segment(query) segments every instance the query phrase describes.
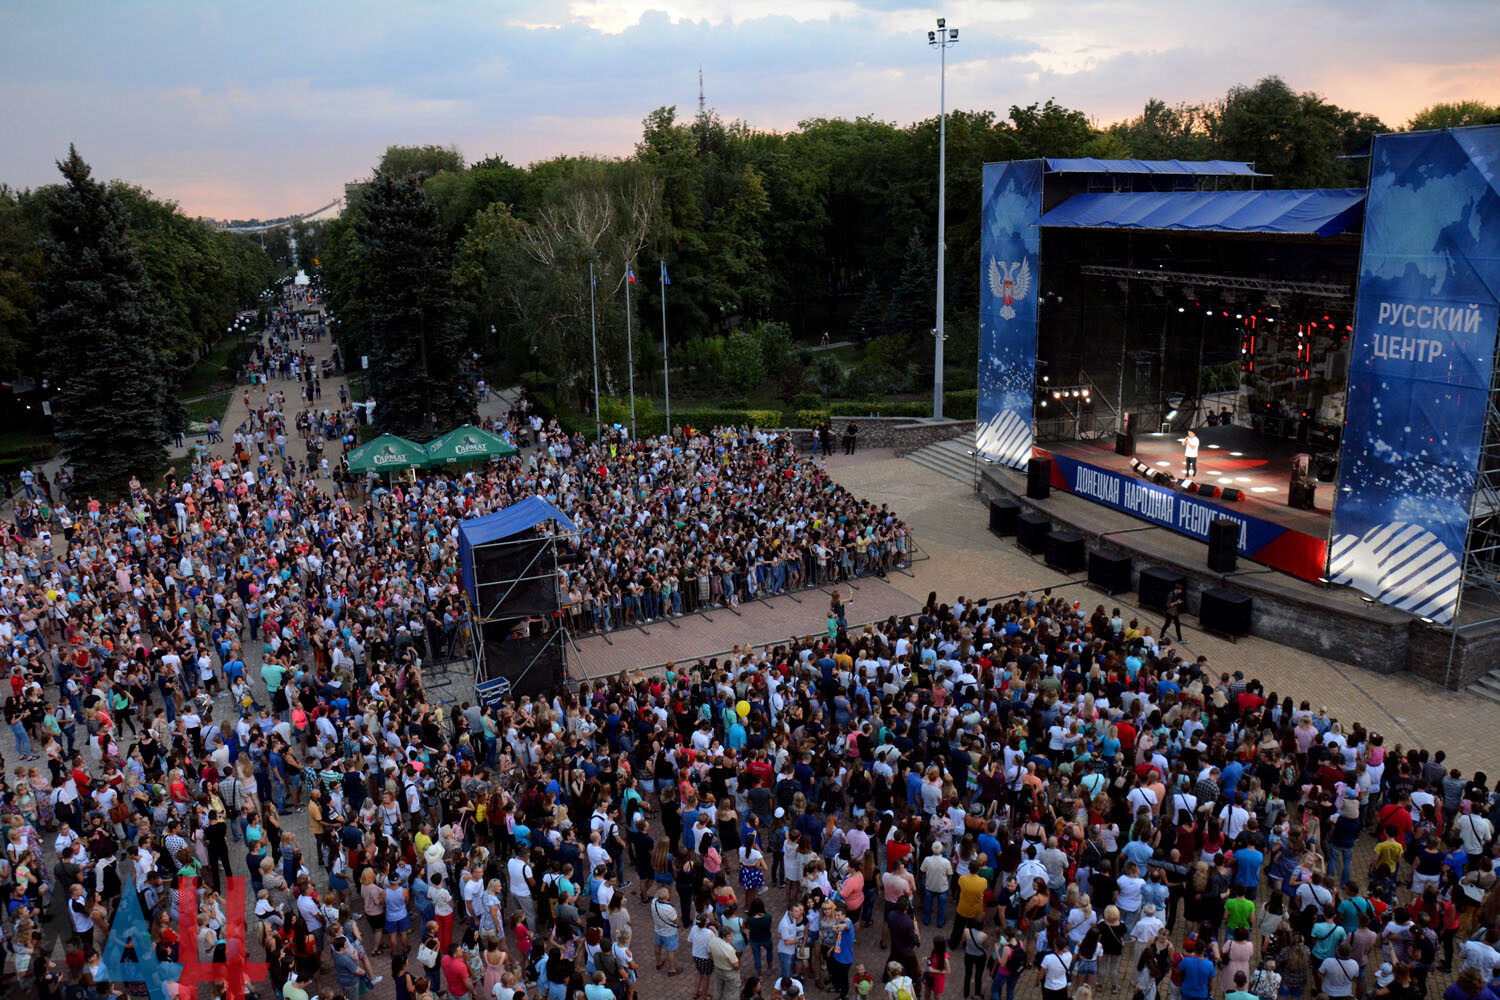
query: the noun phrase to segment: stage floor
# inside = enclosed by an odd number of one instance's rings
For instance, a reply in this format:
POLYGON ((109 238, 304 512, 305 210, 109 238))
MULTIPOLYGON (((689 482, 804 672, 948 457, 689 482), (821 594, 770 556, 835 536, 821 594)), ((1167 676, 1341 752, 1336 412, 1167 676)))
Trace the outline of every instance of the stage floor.
MULTIPOLYGON (((1245 491, 1245 499, 1228 505, 1222 499, 1213 501, 1303 533, 1326 538, 1337 484, 1319 482, 1315 497, 1316 510, 1297 509, 1287 506, 1292 456, 1311 450, 1308 446, 1272 438, 1244 427, 1204 427, 1197 430, 1200 441, 1197 480, 1245 491)), ((1183 474, 1183 434, 1137 434, 1135 458, 1180 478, 1183 474)), ((1046 450, 1119 473, 1133 476, 1129 458, 1115 454, 1112 442, 1067 441, 1038 444, 1046 450)))

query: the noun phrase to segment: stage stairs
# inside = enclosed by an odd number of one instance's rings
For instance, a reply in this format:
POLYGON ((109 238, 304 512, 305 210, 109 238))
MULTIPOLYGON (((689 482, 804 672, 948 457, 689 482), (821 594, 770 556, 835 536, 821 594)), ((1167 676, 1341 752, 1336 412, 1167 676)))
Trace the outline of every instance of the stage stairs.
POLYGON ((1500 703, 1500 667, 1477 679, 1466 689, 1471 693, 1487 699, 1493 702, 1500 703))
POLYGON ((961 436, 937 442, 907 454, 906 458, 920 465, 976 488, 976 467, 974 455, 975 433, 970 432, 961 436))

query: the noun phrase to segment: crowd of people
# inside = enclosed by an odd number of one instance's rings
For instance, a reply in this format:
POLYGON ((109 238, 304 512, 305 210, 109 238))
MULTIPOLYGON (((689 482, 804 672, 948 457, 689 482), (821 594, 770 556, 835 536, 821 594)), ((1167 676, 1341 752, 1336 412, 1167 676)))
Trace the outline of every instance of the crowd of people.
POLYGON ((575 628, 610 628, 894 568, 909 558, 907 529, 889 510, 854 499, 780 437, 738 428, 586 443, 518 404, 503 427, 527 452, 464 475, 430 475, 368 491, 338 468, 290 458, 285 433, 349 444, 348 406, 326 421, 308 399, 290 424, 283 390, 259 386, 266 406, 235 432, 235 459, 202 459, 115 504, 80 497, 18 504, 5 533, 0 625, 14 753, 0 756, 4 959, 40 1000, 97 1000, 146 989, 113 975, 106 957, 121 897, 139 901, 160 961, 228 955, 228 875, 248 878, 252 959, 268 963, 261 1000, 353 999, 387 988, 402 1000, 633 1000, 686 974, 696 1000, 1012 998, 1019 992, 1062 1000, 1126 993, 1136 1000, 1272 1000, 1311 997, 1422 1000, 1444 981, 1443 1000, 1492 1000, 1500 965, 1499 800, 1488 776, 1449 768, 1441 750, 1387 744, 1382 734, 1193 656, 1118 611, 1089 610, 1050 594, 926 604, 920 614, 852 629, 836 588, 824 627, 786 644, 484 704, 446 704, 429 692, 423 669, 460 643, 468 619, 457 564, 458 523, 536 494, 562 507, 579 527, 580 560, 562 568, 558 591, 575 628), (175 924, 180 876, 198 878, 199 925, 192 941, 175 924))

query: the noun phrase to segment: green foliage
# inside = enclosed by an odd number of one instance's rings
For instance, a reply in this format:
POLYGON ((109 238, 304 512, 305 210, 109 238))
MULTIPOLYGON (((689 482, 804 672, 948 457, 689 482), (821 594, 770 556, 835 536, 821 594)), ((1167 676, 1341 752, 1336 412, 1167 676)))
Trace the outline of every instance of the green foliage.
POLYGON ((114 496, 124 492, 132 475, 149 470, 165 457, 169 387, 162 360, 169 346, 166 312, 127 234, 124 208, 118 195, 90 177, 90 168, 70 145, 68 157, 58 165, 66 183, 48 201, 43 246, 46 270, 39 287, 36 322, 43 346, 42 364, 57 390, 53 400, 57 444, 69 455, 77 495, 114 496))
POLYGON ((723 379, 725 385, 741 393, 747 393, 755 389, 764 381, 766 372, 762 344, 755 336, 744 330, 736 330, 727 339, 724 350, 723 379))
POLYGON ((959 420, 970 419, 976 419, 977 413, 978 389, 973 389, 966 390, 948 391, 944 393, 944 414, 946 418, 959 420))
POLYGON ((810 407, 812 408, 797 408, 792 413, 792 425, 797 427, 808 428, 814 427, 821 422, 831 419, 831 410, 824 408, 810 407))
POLYGON ((775 409, 729 408, 697 408, 683 412, 673 411, 673 425, 685 427, 689 426, 702 430, 723 426, 776 427, 782 425, 783 412, 775 409))
POLYGON ((867 400, 838 402, 832 404, 831 411, 834 416, 876 416, 899 417, 918 417, 931 416, 932 408, 929 402, 867 400))
POLYGON ((844 370, 837 360, 821 353, 808 365, 804 378, 804 384, 811 393, 815 393, 824 398, 836 397, 842 392, 844 381, 844 370))
POLYGON ((463 155, 455 148, 429 145, 407 146, 392 145, 386 149, 376 169, 377 174, 383 174, 396 178, 410 177, 421 182, 444 171, 459 172, 464 170, 463 155))
POLYGON ((789 407, 794 410, 816 410, 820 408, 824 401, 822 397, 813 393, 797 393, 788 402, 789 407))
POLYGON ((790 329, 784 322, 769 321, 758 324, 755 330, 755 334, 760 343, 765 371, 773 375, 779 373, 793 358, 794 346, 790 329))
POLYGON ((207 423, 213 420, 224 420, 233 392, 225 391, 194 400, 183 404, 186 418, 189 424, 196 423, 207 423))
POLYGON ((1458 102, 1438 103, 1421 110, 1407 123, 1406 129, 1412 131, 1496 124, 1500 124, 1500 104, 1490 104, 1476 99, 1458 102))
POLYGON ((847 384, 867 396, 879 396, 901 393, 909 391, 911 381, 905 373, 886 363, 876 360, 864 360, 857 365, 847 375, 847 384))
POLYGON ((467 370, 465 346, 452 309, 450 257, 440 229, 436 208, 413 176, 379 173, 364 194, 361 205, 366 218, 356 226, 361 252, 371 359, 371 377, 378 404, 376 420, 380 430, 423 441, 437 429, 451 427, 469 420, 475 409, 475 388, 467 370))
POLYGON ((724 366, 725 338, 721 336, 693 338, 683 345, 674 345, 672 349, 673 369, 681 370, 687 377, 689 385, 702 389, 717 387, 724 366))
POLYGON ((1168 104, 1158 99, 1149 100, 1139 117, 1112 127, 1110 132, 1133 156, 1150 159, 1182 158, 1187 159, 1216 158, 1251 162, 1259 172, 1271 174, 1267 187, 1302 188, 1345 185, 1355 180, 1354 168, 1340 156, 1368 151, 1370 136, 1389 129, 1377 118, 1331 105, 1314 92, 1295 93, 1280 77, 1269 76, 1250 86, 1235 86, 1219 101, 1204 105, 1168 104))

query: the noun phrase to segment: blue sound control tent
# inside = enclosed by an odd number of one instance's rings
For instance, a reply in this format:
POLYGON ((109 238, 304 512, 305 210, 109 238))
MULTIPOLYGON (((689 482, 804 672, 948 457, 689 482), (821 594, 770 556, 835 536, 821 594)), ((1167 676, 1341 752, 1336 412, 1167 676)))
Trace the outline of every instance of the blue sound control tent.
POLYGON ((1099 228, 1315 235, 1327 238, 1357 227, 1362 222, 1366 193, 1364 189, 1087 193, 1075 195, 1042 216, 1035 225, 1045 228, 1099 228))
POLYGON ((463 586, 474 606, 478 607, 477 587, 474 572, 473 551, 475 547, 496 543, 520 534, 546 521, 555 521, 565 527, 568 532, 576 532, 575 524, 560 510, 540 497, 532 496, 489 515, 463 521, 460 525, 460 562, 463 586))

